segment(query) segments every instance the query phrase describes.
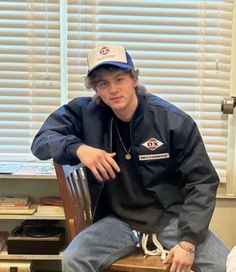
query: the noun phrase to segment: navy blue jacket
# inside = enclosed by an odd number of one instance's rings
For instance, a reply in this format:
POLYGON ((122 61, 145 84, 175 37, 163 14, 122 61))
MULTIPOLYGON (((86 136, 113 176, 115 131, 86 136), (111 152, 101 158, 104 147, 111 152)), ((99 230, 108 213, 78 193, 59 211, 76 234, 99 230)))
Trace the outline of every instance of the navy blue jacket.
MULTIPOLYGON (((210 220, 215 206, 216 192, 219 182, 218 176, 209 159, 197 126, 190 116, 169 103, 152 94, 146 94, 139 98, 140 102, 131 122, 131 143, 135 161, 145 188, 153 193, 166 213, 179 215, 179 239, 188 241, 197 245, 203 241, 207 233, 210 220)), ((40 159, 45 160, 52 158, 58 163, 75 165, 79 163, 76 153, 77 148, 84 143, 91 146, 103 149, 109 152, 112 150, 112 129, 113 115, 110 109, 103 104, 98 104, 91 98, 76 98, 50 115, 37 134, 32 144, 32 153, 40 159)), ((93 207, 96 206, 102 185, 96 181, 90 172, 89 178, 93 207)), ((99 209, 96 209, 95 218, 100 218, 99 209)))

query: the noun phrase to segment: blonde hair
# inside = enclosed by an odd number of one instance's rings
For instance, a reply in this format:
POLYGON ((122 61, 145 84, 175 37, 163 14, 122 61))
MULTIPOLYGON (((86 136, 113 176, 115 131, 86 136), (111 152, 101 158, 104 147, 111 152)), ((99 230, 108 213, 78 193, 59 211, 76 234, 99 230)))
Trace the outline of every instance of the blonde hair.
MULTIPOLYGON (((115 66, 113 65, 104 65, 100 67, 99 67, 89 74, 85 79, 85 87, 88 89, 95 89, 96 91, 96 87, 98 83, 100 80, 100 78, 103 73, 108 71, 109 72, 122 71, 126 74, 128 74, 133 78, 134 78, 138 80, 139 72, 139 70, 134 68, 127 69, 123 69, 115 66)), ((135 88, 137 96, 138 95, 144 95, 147 91, 145 87, 146 86, 138 85, 135 88)), ((96 93, 94 97, 98 102, 100 99, 99 95, 96 93)))
POLYGON ((117 67, 113 65, 104 65, 102 66, 97 68, 88 75, 85 79, 85 84, 86 88, 90 89, 91 88, 95 89, 97 84, 100 80, 101 77, 104 72, 110 72, 121 71, 125 73, 126 74, 130 74, 131 77, 134 78, 138 79, 139 71, 133 68, 128 69, 124 69, 117 67))

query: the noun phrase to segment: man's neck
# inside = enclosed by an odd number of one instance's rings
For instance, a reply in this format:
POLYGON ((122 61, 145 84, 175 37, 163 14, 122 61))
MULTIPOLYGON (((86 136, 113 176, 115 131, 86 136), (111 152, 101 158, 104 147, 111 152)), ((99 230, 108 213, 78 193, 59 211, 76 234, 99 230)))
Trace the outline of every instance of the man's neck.
POLYGON ((129 106, 126 110, 118 111, 113 111, 114 113, 117 117, 118 118, 122 121, 126 122, 130 122, 131 121, 136 110, 138 105, 138 99, 136 95, 136 99, 134 99, 133 103, 130 105, 129 106))

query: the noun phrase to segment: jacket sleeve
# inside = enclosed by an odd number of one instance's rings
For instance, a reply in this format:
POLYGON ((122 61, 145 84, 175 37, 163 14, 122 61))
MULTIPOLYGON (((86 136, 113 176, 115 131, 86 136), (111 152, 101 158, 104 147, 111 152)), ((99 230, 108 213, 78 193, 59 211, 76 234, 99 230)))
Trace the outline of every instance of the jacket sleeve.
POLYGON ((215 207, 216 195, 217 188, 219 184, 219 178, 209 158, 207 153, 199 131, 194 121, 190 118, 186 117, 182 125, 179 129, 176 137, 175 146, 175 158, 178 166, 177 168, 178 174, 183 182, 183 187, 184 203, 180 212, 179 219, 179 239, 188 241, 196 245, 202 243, 206 236, 211 218, 215 207))
POLYGON ((69 164, 73 165, 79 163, 76 153, 77 148, 82 144, 82 140, 83 134, 81 122, 81 116, 79 106, 77 106, 76 110, 76 114, 72 109, 71 104, 76 102, 70 102, 69 104, 61 107, 50 115, 44 123, 36 135, 32 143, 31 150, 34 155, 41 160, 45 160, 53 158, 57 162, 63 164, 69 164))

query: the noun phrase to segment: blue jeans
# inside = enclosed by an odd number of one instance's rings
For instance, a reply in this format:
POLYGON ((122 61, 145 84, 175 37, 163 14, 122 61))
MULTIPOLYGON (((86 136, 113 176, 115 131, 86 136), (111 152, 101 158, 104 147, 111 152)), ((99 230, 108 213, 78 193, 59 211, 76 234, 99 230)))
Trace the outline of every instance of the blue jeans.
MULTIPOLYGON (((129 225, 118 219, 112 216, 108 216, 91 225, 79 234, 68 246, 64 253, 62 261, 62 272, 97 272, 109 267, 116 260, 132 253, 136 250, 136 239, 129 225)), ((193 270, 196 272, 225 272, 226 266, 226 259, 229 251, 223 243, 213 234, 209 231, 208 235, 203 243, 197 247, 196 257, 194 263, 193 270)), ((159 233, 157 234, 158 238, 162 245, 168 249, 172 248, 177 243, 178 221, 177 217, 171 219, 170 223, 159 233)))

